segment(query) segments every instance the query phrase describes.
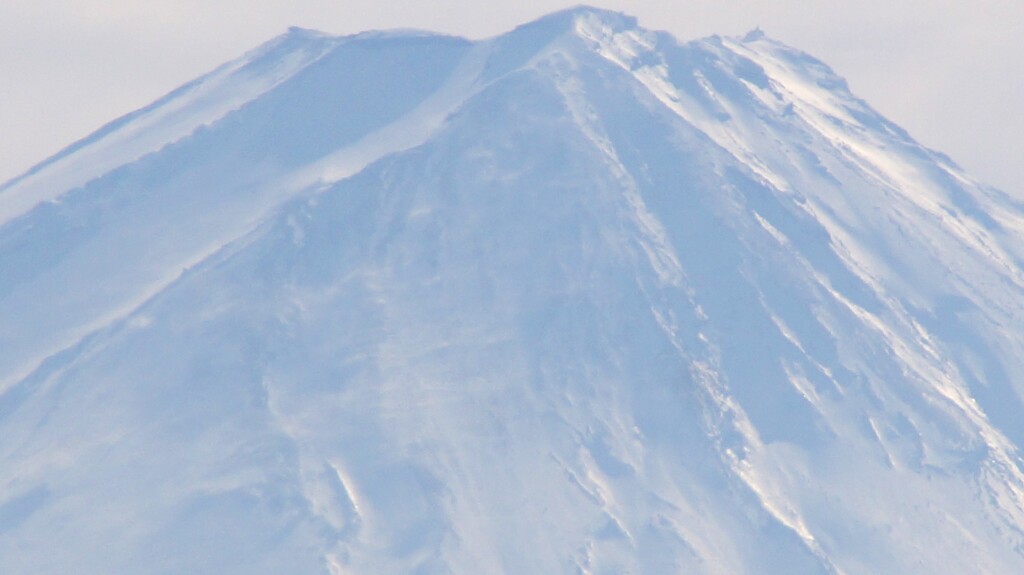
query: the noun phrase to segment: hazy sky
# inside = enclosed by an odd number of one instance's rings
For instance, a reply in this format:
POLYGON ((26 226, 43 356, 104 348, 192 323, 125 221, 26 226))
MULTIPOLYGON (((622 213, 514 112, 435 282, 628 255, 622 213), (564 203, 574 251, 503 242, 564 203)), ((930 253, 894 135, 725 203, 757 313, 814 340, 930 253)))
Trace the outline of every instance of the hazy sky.
MULTIPOLYGON (((292 24, 344 35, 372 28, 416 27, 479 38, 494 35, 549 12, 579 2, 550 0, 434 1, 392 0, 0 0, 0 182, 5 181, 111 120, 144 105, 194 77, 280 33, 292 24)), ((1020 157, 1024 134, 1024 120, 1017 103, 1024 101, 1024 66, 1020 38, 1024 30, 1024 1, 1012 0, 594 0, 587 3, 636 15, 644 27, 668 30, 682 40, 713 34, 740 35, 758 24, 770 35, 823 59, 849 81, 854 91, 925 144, 946 153, 978 177, 1023 197, 1024 161, 1020 157)))

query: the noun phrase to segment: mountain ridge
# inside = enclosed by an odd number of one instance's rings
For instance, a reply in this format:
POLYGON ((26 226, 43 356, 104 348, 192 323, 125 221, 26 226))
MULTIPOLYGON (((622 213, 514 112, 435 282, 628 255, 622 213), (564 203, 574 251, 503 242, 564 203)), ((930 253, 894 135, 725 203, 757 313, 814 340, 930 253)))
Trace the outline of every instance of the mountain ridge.
POLYGON ((1006 197, 978 184, 870 109, 825 64, 770 39, 709 38, 684 44, 615 13, 577 7, 481 42, 414 33, 333 37, 292 31, 136 114, 140 135, 104 143, 106 132, 52 164, 0 188, 0 436, 0 565, 17 572, 76 572, 529 573, 695 572, 700 573, 1014 573, 1024 562, 1024 476, 1021 472, 1022 277, 1024 212, 1006 197))

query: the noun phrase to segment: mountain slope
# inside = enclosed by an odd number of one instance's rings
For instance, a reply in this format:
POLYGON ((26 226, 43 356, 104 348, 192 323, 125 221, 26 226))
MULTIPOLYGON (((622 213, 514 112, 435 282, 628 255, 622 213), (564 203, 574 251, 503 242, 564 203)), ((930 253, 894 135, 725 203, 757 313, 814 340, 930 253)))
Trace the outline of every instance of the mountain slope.
POLYGON ((1022 441, 1021 205, 965 176, 949 159, 925 149, 853 96, 825 64, 758 34, 681 43, 618 14, 585 8, 561 12, 483 43, 419 33, 374 33, 338 39, 298 29, 81 143, 0 190, 0 571, 39 573, 1019 573, 1023 567, 1024 482, 1018 448, 1022 441))

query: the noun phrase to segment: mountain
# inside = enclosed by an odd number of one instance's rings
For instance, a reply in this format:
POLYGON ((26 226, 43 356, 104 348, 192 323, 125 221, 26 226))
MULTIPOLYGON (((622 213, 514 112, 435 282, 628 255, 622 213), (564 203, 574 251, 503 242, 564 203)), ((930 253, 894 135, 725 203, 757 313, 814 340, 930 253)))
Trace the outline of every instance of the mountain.
POLYGON ((759 33, 681 43, 620 14, 580 8, 554 14, 484 42, 403 30, 335 37, 297 28, 88 137, 0 189, 0 572, 44 574, 658 574, 1019 574, 1024 569, 1024 204, 971 178, 945 156, 924 148, 864 103, 824 63, 759 33))

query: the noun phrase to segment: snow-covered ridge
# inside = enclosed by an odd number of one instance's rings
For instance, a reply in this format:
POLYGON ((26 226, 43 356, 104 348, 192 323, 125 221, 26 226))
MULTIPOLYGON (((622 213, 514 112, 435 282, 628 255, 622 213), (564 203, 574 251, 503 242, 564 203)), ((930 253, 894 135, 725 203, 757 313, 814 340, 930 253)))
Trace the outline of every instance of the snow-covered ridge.
POLYGON ((89 181, 190 135, 200 128, 211 124, 275 87, 328 52, 338 40, 317 33, 293 31, 181 88, 155 103, 112 124, 20 177, 0 187, 0 222, 6 222, 25 213, 43 201, 52 201, 65 191, 79 187, 89 181))
MULTIPOLYGON (((140 254, 139 265, 121 267, 124 245, 91 266, 67 271, 81 277, 113 265, 108 275, 96 280, 113 284, 79 302, 62 302, 75 305, 44 325, 29 328, 40 332, 40 338, 18 336, 5 350, 10 360, 0 371, 0 391, 8 388, 40 367, 43 361, 117 321, 176 280, 184 270, 191 268, 258 226, 275 208, 296 195, 354 174, 381 157, 422 143, 472 91, 489 46, 483 43, 469 52, 436 92, 402 115, 314 161, 285 173, 256 166, 242 196, 209 197, 186 207, 185 222, 203 218, 211 225, 193 228, 187 238, 147 238, 130 249, 140 254), (119 294, 112 300, 107 291, 119 294)), ((60 201, 65 195, 88 182, 178 142, 187 148, 199 129, 215 132, 214 124, 299 75, 340 47, 418 40, 448 42, 444 37, 418 32, 371 32, 348 37, 332 37, 311 31, 294 29, 287 34, 179 90, 48 164, 0 190, 0 212, 12 219, 47 202, 60 201)), ((140 226, 159 228, 177 225, 123 219, 119 234, 140 226)), ((52 279, 44 289, 62 289, 67 279, 52 279)), ((24 298, 40 302, 32 291, 25 290, 24 298)), ((109 242, 119 241, 112 230, 109 242)), ((329 68, 312 74, 331 73, 329 68)))
POLYGON ((760 33, 682 43, 620 14, 583 7, 557 13, 481 43, 415 31, 371 32, 341 39, 299 28, 124 119, 0 189, 0 573, 292 573, 303 574, 581 573, 824 574, 1023 572, 1024 544, 1024 326, 1024 208, 980 184, 871 110, 824 64, 760 33))

